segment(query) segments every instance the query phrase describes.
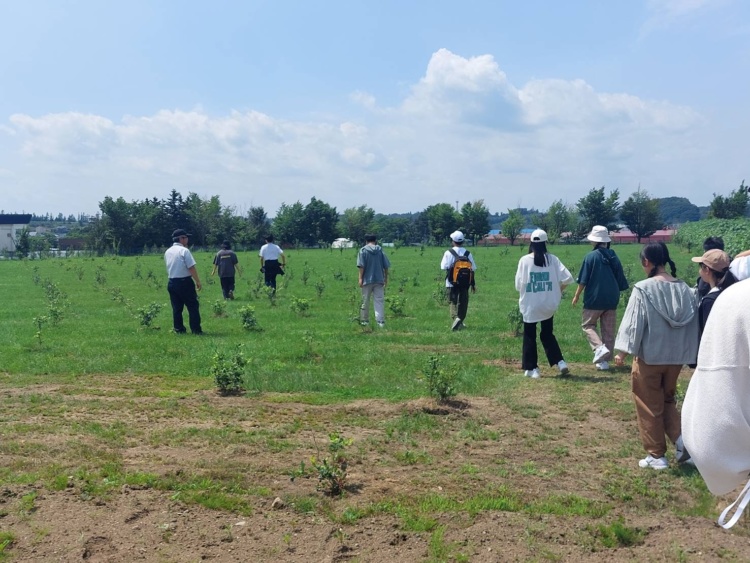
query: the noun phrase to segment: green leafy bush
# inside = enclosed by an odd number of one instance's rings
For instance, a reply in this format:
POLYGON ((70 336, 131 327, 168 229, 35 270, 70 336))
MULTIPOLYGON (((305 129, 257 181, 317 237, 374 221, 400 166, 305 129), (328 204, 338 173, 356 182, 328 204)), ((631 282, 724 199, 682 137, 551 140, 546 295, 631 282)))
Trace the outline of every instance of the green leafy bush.
POLYGON ((457 370, 453 367, 444 367, 445 356, 438 356, 432 355, 427 359, 423 374, 423 378, 428 387, 430 394, 440 402, 444 402, 457 395, 456 385, 458 378, 457 370))
POLYGON ((134 316, 139 320, 141 326, 145 328, 152 328, 157 329, 160 327, 152 326, 154 321, 163 307, 163 304, 152 302, 151 304, 138 308, 134 316))
POLYGON ((344 449, 352 444, 354 440, 344 438, 337 433, 331 433, 329 436, 329 456, 320 460, 315 457, 311 457, 311 464, 318 474, 318 489, 332 496, 340 496, 344 491, 347 479, 348 462, 344 454, 344 449))
POLYGON ((252 305, 247 305, 239 309, 239 312, 243 328, 249 331, 257 331, 262 330, 257 320, 255 313, 255 309, 252 305))
POLYGON ((242 351, 242 344, 238 344, 234 352, 230 354, 218 350, 214 353, 210 372, 214 379, 220 395, 237 395, 244 392, 243 374, 247 361, 242 351))
POLYGON ((733 256, 742 251, 750 249, 750 220, 744 218, 740 219, 708 219, 682 225, 677 232, 673 240, 675 244, 682 246, 690 252, 699 254, 703 254, 702 245, 704 240, 711 236, 720 237, 724 240, 726 252, 733 256))

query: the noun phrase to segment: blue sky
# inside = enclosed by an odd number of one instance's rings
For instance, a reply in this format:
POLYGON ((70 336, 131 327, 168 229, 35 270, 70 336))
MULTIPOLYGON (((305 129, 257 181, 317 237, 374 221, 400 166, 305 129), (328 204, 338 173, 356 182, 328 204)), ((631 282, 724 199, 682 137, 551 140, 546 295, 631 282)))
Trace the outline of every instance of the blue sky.
POLYGON ((314 196, 342 210, 365 204, 383 213, 418 211, 433 203, 483 200, 493 213, 519 206, 545 209, 558 198, 572 205, 592 187, 618 188, 623 200, 640 186, 655 197, 682 196, 706 206, 714 193, 727 193, 750 176, 750 103, 750 3, 743 0, 622 0, 409 2, 385 0, 161 1, 27 0, 0 4, 0 209, 6 212, 96 213, 105 195, 133 200, 167 196, 171 189, 213 196, 243 213, 251 206, 263 206, 271 216, 282 203, 307 202, 314 196))

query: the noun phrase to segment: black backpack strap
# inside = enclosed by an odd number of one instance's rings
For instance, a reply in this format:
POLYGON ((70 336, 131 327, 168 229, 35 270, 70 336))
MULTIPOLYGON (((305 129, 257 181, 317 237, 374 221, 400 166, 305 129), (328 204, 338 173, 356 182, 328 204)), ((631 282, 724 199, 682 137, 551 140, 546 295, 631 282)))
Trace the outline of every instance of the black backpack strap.
POLYGON ((449 251, 456 259, 459 258, 460 255, 453 249, 455 248, 450 248, 449 251))

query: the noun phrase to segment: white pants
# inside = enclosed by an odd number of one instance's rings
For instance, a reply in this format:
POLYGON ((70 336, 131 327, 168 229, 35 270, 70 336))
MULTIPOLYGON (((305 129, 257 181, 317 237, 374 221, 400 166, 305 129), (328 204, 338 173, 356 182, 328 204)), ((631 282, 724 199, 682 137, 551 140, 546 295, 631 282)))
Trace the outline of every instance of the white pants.
POLYGON ((367 284, 362 287, 362 304, 360 314, 360 320, 363 322, 369 322, 369 305, 372 297, 374 304, 375 318, 376 322, 380 323, 385 322, 385 309, 384 284, 379 283, 367 284))

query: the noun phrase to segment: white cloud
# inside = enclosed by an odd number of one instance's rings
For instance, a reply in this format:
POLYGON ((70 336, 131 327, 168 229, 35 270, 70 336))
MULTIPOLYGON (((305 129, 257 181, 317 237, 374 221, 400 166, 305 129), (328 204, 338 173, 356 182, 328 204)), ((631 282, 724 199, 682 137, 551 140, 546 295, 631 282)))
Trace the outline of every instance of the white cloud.
MULTIPOLYGON (((307 201, 314 195, 341 210, 366 203, 381 212, 416 211, 434 203, 484 199, 494 212, 518 205, 543 208, 556 199, 578 200, 590 187, 605 185, 628 193, 640 183, 656 196, 682 193, 704 180, 719 181, 725 169, 737 170, 721 160, 740 153, 726 150, 704 143, 706 120, 692 109, 662 101, 645 100, 629 94, 599 92, 583 80, 540 79, 514 86, 490 54, 466 59, 442 48, 433 55, 422 77, 396 107, 377 107, 373 97, 360 91, 352 99, 364 107, 360 115, 339 120, 291 121, 252 111, 213 116, 202 110, 162 110, 150 116, 127 116, 118 121, 74 112, 37 116, 14 114, 4 127, 9 134, 0 139, 0 168, 9 171, 5 209, 47 210, 66 213, 94 212, 105 195, 135 199, 166 197, 170 190, 220 196, 223 204, 242 208, 260 204, 272 215, 282 202, 307 201)), ((712 190, 702 187, 693 202, 704 205, 712 190)))

